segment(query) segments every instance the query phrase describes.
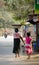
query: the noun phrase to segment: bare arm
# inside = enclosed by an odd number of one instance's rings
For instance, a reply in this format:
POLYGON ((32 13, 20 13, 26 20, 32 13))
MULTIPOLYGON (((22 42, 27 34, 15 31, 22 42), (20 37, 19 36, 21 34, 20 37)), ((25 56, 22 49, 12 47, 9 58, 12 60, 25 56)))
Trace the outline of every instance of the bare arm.
POLYGON ((22 37, 20 35, 20 39, 23 41, 24 45, 25 43, 22 37))

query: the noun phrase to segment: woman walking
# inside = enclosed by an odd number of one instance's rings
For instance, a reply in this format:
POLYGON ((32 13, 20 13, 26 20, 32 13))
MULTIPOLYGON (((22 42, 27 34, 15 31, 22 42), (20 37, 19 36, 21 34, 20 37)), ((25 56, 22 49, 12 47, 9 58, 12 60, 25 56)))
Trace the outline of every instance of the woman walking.
POLYGON ((21 38, 23 42, 24 42, 21 36, 18 31, 18 28, 15 28, 14 37, 14 44, 13 53, 15 53, 15 57, 19 56, 17 57, 19 57, 20 45, 20 38, 21 38))

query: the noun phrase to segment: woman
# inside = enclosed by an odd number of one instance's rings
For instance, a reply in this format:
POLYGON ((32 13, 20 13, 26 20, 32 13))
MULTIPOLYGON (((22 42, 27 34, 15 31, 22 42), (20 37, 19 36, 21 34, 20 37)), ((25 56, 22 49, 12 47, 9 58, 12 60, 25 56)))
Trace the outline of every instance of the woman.
POLYGON ((28 57, 29 60, 32 53, 32 39, 30 33, 31 32, 28 32, 26 38, 26 40, 25 51, 27 53, 28 57))
POLYGON ((14 44, 13 53, 15 53, 15 57, 19 56, 17 57, 19 57, 20 45, 20 38, 21 38, 23 42, 24 42, 21 36, 18 31, 18 28, 15 28, 14 39, 14 44))

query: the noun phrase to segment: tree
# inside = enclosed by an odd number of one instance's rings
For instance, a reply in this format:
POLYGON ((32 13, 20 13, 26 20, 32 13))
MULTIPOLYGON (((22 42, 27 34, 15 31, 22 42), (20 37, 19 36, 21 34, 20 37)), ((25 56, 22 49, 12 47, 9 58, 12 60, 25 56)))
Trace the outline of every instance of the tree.
POLYGON ((19 20, 21 24, 22 21, 26 21, 28 14, 32 13, 33 10, 34 8, 34 0, 1 0, 2 3, 3 3, 4 6, 3 6, 3 8, 2 8, 2 13, 4 11, 4 12, 7 12, 3 14, 3 16, 7 20, 7 22, 12 21, 13 22, 12 20, 15 20, 14 23, 17 23, 19 20), (9 18, 6 17, 9 15, 9 18), (6 13, 8 13, 8 15, 6 15, 6 13), (4 15, 5 14, 5 16, 4 15), (12 15, 11 15, 12 14, 12 15), (8 20, 7 20, 8 19, 8 20), (11 19, 11 20, 10 20, 11 19))

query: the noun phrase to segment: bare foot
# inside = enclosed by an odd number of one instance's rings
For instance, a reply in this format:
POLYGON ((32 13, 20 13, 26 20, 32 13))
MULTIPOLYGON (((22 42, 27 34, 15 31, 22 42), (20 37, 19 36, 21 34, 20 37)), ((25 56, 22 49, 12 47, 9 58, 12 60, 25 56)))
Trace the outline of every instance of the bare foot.
POLYGON ((26 58, 29 59, 30 59, 30 57, 26 58))
POLYGON ((17 58, 17 55, 15 55, 15 58, 17 58))

